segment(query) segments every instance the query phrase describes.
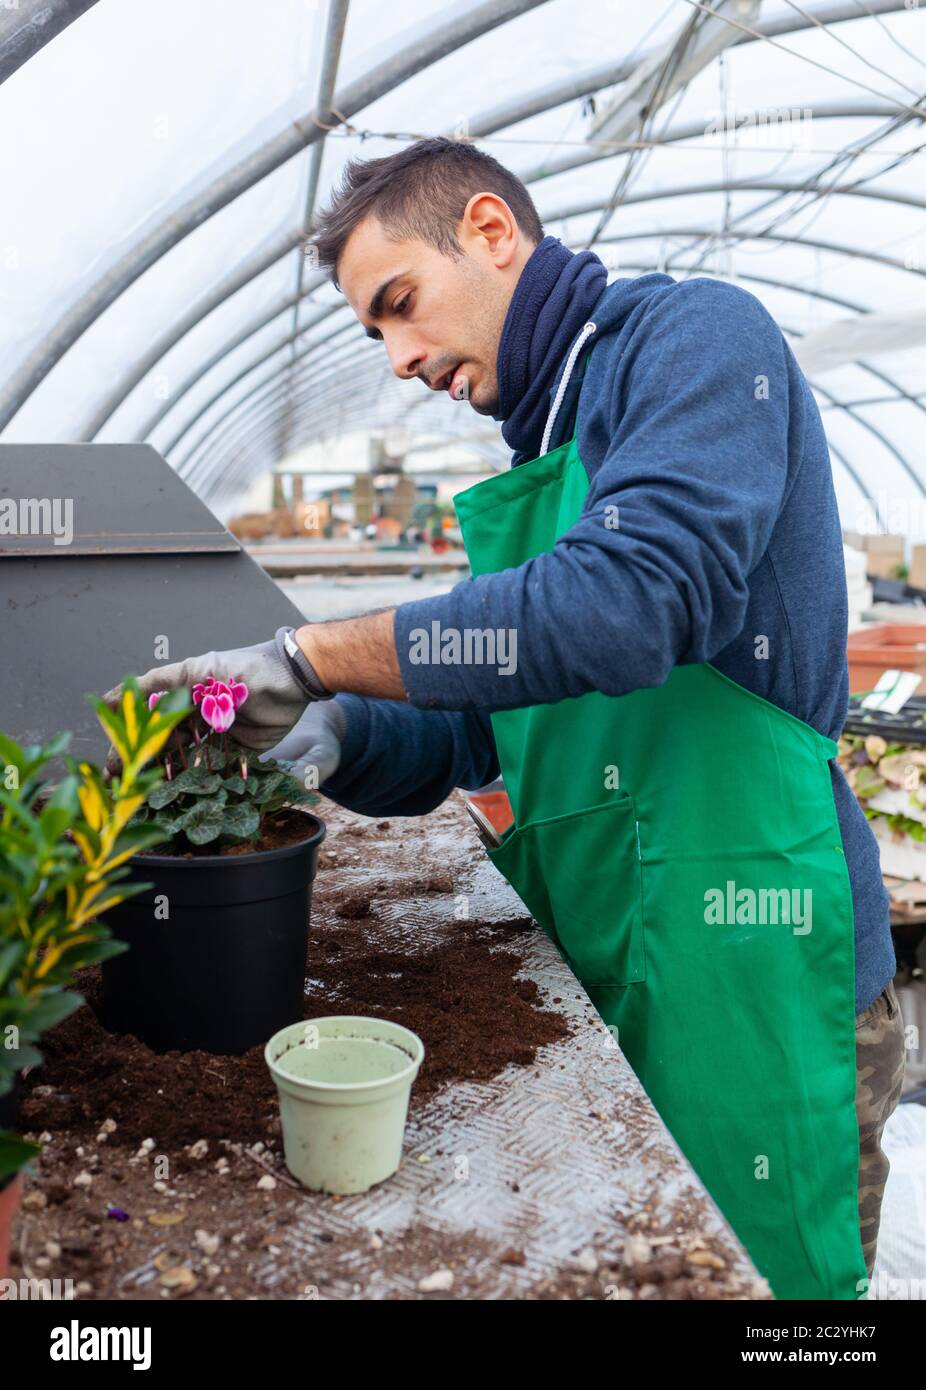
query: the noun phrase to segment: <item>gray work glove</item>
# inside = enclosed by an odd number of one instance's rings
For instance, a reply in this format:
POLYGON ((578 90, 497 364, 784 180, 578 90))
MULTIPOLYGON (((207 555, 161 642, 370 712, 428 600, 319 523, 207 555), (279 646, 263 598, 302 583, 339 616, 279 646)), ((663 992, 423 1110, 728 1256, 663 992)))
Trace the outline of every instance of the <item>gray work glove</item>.
POLYGON ((346 716, 343 706, 335 700, 310 703, 294 728, 273 748, 261 756, 261 761, 272 758, 310 790, 316 789, 335 773, 340 765, 343 742, 346 730, 346 716))
MULTIPOLYGON (((286 628, 280 628, 273 640, 248 647, 220 652, 213 651, 175 663, 153 668, 138 679, 141 690, 146 697, 156 692, 185 687, 191 694, 196 683, 204 683, 210 678, 243 682, 248 688, 248 696, 236 711, 232 737, 243 747, 260 752, 273 748, 297 723, 312 697, 296 676, 283 645, 286 628)), ((303 655, 301 663, 322 696, 326 695, 303 655)), ((121 687, 115 687, 102 698, 112 705, 118 700, 121 687)))

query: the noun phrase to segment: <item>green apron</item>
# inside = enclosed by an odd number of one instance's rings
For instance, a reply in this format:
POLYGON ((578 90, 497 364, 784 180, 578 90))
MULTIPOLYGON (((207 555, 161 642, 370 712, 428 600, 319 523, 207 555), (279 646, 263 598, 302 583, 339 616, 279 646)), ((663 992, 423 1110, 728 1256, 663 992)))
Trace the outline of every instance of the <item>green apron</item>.
MULTIPOLYGON (((857 1206, 859 1136, 855 1106, 855 990, 853 904, 828 767, 837 743, 705 664, 677 666, 663 686, 613 698, 599 693, 491 715, 501 768, 516 820, 490 857, 570 963, 673 1136, 779 1299, 856 1299, 866 1277, 857 1206)), ((498 571, 550 550, 581 514, 589 482, 574 438, 569 443, 457 494, 454 502, 474 576, 498 571)), ((576 622, 595 622, 594 614, 576 614, 576 622)))

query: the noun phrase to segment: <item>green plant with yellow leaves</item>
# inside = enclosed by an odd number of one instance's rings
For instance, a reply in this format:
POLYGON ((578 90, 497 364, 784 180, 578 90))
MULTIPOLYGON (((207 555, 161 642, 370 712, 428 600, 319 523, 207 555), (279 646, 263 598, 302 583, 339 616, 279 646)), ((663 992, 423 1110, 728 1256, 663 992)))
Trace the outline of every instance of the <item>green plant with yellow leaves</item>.
MULTIPOLYGON (((99 919, 108 910, 149 885, 127 882, 129 858, 163 839, 165 833, 153 824, 128 824, 162 774, 160 768, 144 770, 192 707, 184 691, 170 694, 149 710, 135 681, 126 681, 116 709, 90 696, 99 721, 121 760, 122 772, 108 782, 93 763, 66 758, 68 774, 53 787, 47 776, 50 762, 64 754, 71 736, 66 733, 41 746, 22 746, 0 733, 0 1098, 10 1092, 20 1071, 43 1060, 35 1045, 41 1034, 73 1012, 84 1000, 70 988, 76 971, 124 950, 99 919)), ((0 1185, 38 1150, 12 1134, 0 1134, 0 1185)))

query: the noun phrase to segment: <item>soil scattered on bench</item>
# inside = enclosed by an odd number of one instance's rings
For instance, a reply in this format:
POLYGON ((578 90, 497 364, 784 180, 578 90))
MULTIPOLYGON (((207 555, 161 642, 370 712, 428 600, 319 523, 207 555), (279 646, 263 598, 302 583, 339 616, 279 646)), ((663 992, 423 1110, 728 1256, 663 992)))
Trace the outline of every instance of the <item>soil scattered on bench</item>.
MULTIPOLYGON (((531 1065, 539 1048, 569 1036, 568 1020, 544 1007, 536 984, 517 977, 521 959, 498 944, 533 927, 526 917, 498 923, 461 922, 454 938, 413 956, 378 944, 375 923, 349 920, 310 931, 305 1017, 342 1013, 388 1018, 414 1030, 424 1041, 426 1056, 410 1100, 415 1107, 453 1081, 491 1079, 510 1064, 531 1065)), ((117 1122, 110 1143, 135 1148, 152 1135, 162 1150, 174 1152, 200 1139, 264 1142, 276 1132, 277 1094, 260 1046, 237 1058, 198 1052, 157 1054, 133 1036, 109 1034, 93 1012, 101 991, 98 971, 87 971, 79 985, 89 1003, 43 1038, 44 1063, 24 1090, 22 1124, 31 1131, 68 1129, 75 1135, 95 1135, 106 1118, 117 1122)))

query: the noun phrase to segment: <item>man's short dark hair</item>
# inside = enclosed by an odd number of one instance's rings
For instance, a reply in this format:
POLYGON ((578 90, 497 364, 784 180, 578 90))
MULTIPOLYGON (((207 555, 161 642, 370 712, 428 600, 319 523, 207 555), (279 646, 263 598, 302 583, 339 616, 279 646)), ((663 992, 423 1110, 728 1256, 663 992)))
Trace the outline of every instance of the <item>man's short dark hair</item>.
POLYGON ((496 160, 468 141, 440 137, 420 140, 393 155, 377 159, 350 161, 329 206, 320 215, 308 243, 315 248, 320 267, 331 269, 336 284, 336 266, 349 236, 368 215, 374 215, 394 240, 419 239, 432 245, 441 253, 455 259, 463 253, 455 233, 471 196, 487 191, 505 199, 523 234, 536 245, 543 239, 543 228, 534 204, 523 182, 496 160))

